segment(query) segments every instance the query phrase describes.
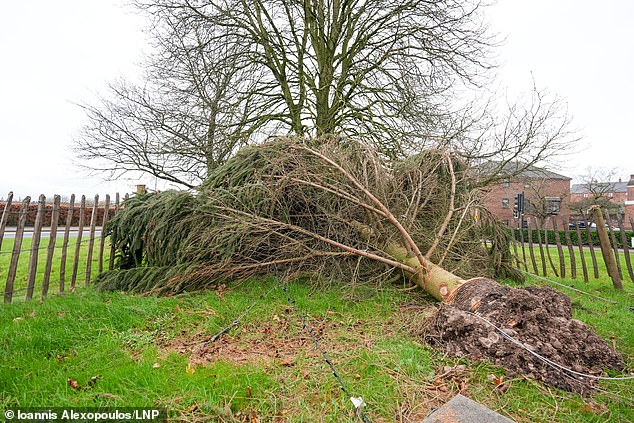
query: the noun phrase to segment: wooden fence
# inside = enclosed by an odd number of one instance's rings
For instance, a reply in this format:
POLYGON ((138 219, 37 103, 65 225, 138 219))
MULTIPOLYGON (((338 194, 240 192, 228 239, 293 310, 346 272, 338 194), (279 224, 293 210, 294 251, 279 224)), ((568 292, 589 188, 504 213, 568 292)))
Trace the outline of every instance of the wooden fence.
MULTIPOLYGON (((74 291, 82 271, 84 286, 90 285, 95 262, 97 272, 101 273, 105 267, 112 269, 114 262, 114 251, 107 247, 104 231, 97 232, 120 210, 120 199, 117 193, 113 205, 108 194, 101 204, 97 194, 91 203, 82 195, 77 206, 75 194, 66 202, 62 203, 58 194, 49 203, 43 194, 32 205, 30 196, 19 202, 13 202, 13 194, 9 193, 6 201, 0 203, 0 255, 10 255, 4 291, 4 303, 11 303, 18 293, 24 292, 24 298, 28 300, 33 298, 37 284, 41 283, 41 299, 46 298, 52 285, 58 286, 59 292, 74 291), (27 253, 29 257, 26 280, 16 280, 20 258, 27 253), (3 240, 9 232, 14 239, 13 246, 10 250, 2 250, 3 240), (30 247, 22 249, 26 232, 32 238, 30 247), (52 271, 54 263, 58 266, 57 279, 52 281, 52 271), (48 235, 48 245, 42 246, 43 233, 48 235), (45 260, 40 260, 40 250, 46 250, 45 260), (77 233, 75 240, 71 240, 72 233, 77 233), (36 280, 39 268, 41 280, 36 280), (87 242, 87 248, 82 248, 87 242)), ((525 227, 514 231, 515 240, 512 245, 517 267, 535 275, 577 278, 581 276, 587 282, 592 277, 599 278, 602 267, 597 258, 601 253, 596 229, 589 219, 576 220, 572 225, 564 217, 550 216, 545 218, 524 217, 525 227)), ((626 276, 634 282, 632 243, 633 232, 625 230, 623 218, 612 218, 606 214, 607 230, 611 252, 614 256, 621 281, 626 276)), ((634 220, 629 222, 634 228, 634 220)))
POLYGON ((55 195, 52 201, 48 203, 45 195, 40 195, 37 203, 31 204, 31 197, 26 197, 21 202, 13 203, 13 193, 9 193, 6 200, 0 204, 0 255, 10 255, 4 294, 4 303, 11 303, 18 293, 25 292, 24 299, 32 299, 37 283, 41 283, 41 298, 44 299, 53 285, 58 285, 59 292, 74 291, 82 270, 85 271, 84 284, 89 286, 95 260, 99 274, 104 270, 104 256, 107 260, 106 264, 110 270, 114 263, 114 253, 111 249, 107 250, 105 234, 102 229, 98 235, 99 227, 103 228, 120 208, 119 194, 116 194, 114 204, 111 204, 110 196, 106 195, 102 205, 97 194, 92 202, 87 202, 86 196, 82 195, 77 206, 75 194, 71 195, 69 201, 62 204, 60 195, 55 195), (16 280, 20 258, 28 253, 29 257, 26 280, 16 280), (3 242, 9 234, 14 238, 13 247, 8 251, 2 249, 3 242), (58 277, 56 281, 51 280, 53 264, 59 265, 58 277), (26 233, 31 237, 31 245, 27 248, 22 248, 26 233), (42 273, 40 250, 47 250, 42 273), (43 234, 48 236, 48 246, 42 246, 43 234), (81 260, 84 252, 82 247, 87 243, 85 260, 81 260), (75 250, 69 262, 69 249, 75 250), (71 242, 72 233, 77 233, 75 241, 71 242), (41 280, 35 281, 40 269, 41 280), (61 250, 61 254, 55 255, 57 249, 61 250), (61 246, 57 243, 61 237, 61 246), (86 231, 87 237, 83 238, 86 231))
MULTIPOLYGON (((524 217, 524 228, 514 230, 514 239, 513 250, 518 268, 537 275, 576 278, 581 276, 586 283, 591 277, 599 278, 602 267, 596 257, 602 253, 600 246, 599 229, 587 216, 570 223, 565 217, 549 216, 545 218, 524 217)), ((614 257, 619 276, 622 281, 626 275, 634 283, 632 236, 634 232, 625 230, 624 220, 622 216, 610 216, 604 212, 609 252, 614 257)), ((630 220, 631 227, 634 227, 634 221, 630 220)))

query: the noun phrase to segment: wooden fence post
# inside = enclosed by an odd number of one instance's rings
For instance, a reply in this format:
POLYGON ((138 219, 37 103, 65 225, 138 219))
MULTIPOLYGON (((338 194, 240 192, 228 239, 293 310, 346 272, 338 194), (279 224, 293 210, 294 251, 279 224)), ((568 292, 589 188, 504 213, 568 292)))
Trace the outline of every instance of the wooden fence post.
POLYGON ((543 222, 544 224, 544 248, 545 248, 548 259, 548 261, 556 277, 559 277, 559 273, 553 261, 549 246, 548 227, 548 221, 552 219, 548 215, 543 222))
POLYGON ((538 242, 541 260, 542 266, 543 276, 547 276, 547 266, 546 259, 543 247, 541 232, 541 228, 540 219, 536 217, 535 218, 535 223, 537 231, 538 242))
POLYGON ((623 216, 618 216, 617 223, 619 227, 621 242, 623 247, 626 265, 629 275, 631 281, 634 282, 634 273, 630 256, 630 251, 629 253, 630 248, 627 241, 627 238, 624 227, 623 216))
POLYGON ((27 283, 27 289, 25 297, 28 300, 32 298, 34 290, 38 261, 42 227, 44 218, 46 197, 41 193, 38 200, 38 206, 36 218, 34 225, 30 255, 27 283))
POLYGON ((620 279, 623 280, 623 275, 620 261, 620 257, 617 240, 616 239, 613 228, 612 221, 607 210, 606 209, 604 214, 606 222, 608 229, 608 231, 612 246, 615 260, 620 279))
POLYGON ((524 217, 523 213, 520 213, 519 217, 520 225, 519 223, 520 229, 520 239, 522 255, 523 262, 525 271, 529 272, 528 271, 527 261, 525 247, 524 242, 523 227, 524 217))
POLYGON ((88 250, 87 254, 86 271, 85 286, 88 287, 90 283, 91 278, 92 262, 93 251, 95 238, 95 230, 96 226, 98 205, 99 199, 98 193, 94 198, 94 205, 93 205, 90 223, 90 230, 88 250))
POLYGON ((610 244, 602 212, 599 206, 591 206, 591 209, 595 219, 600 242, 600 246, 602 254, 608 273, 612 280, 614 287, 618 290, 623 291, 623 288, 620 276, 618 272, 610 244))
POLYGON ((528 235, 529 251, 532 264, 532 269, 533 267, 534 274, 539 275, 537 266, 535 258, 533 243, 532 233, 532 229, 530 223, 530 218, 527 218, 527 229, 528 235))
MULTIPOLYGON (((109 260, 109 270, 113 270, 114 266, 115 254, 115 246, 113 242, 112 241, 112 235, 111 238, 111 248, 109 260)), ((113 214, 113 218, 118 213, 120 204, 120 197, 119 193, 115 193, 115 205, 113 214)))
POLYGON ((98 268, 98 272, 100 275, 103 271, 103 259, 105 243, 105 228, 107 224, 109 219, 110 201, 110 195, 106 194, 105 199, 104 208, 104 212, 102 220, 102 228, 101 232, 99 253, 98 268))
POLYGON ((585 256, 583 249, 583 242, 581 233, 578 222, 575 226, 577 235, 577 242, 580 254, 580 259, 581 261, 584 280, 587 284, 589 281, 589 274, 586 261, 585 256))
POLYGON ((560 274, 563 279, 566 275, 566 269, 564 256, 561 243, 560 236, 555 216, 552 217, 553 229, 558 253, 560 274))
POLYGON ((592 232, 590 226, 590 220, 586 216, 584 212, 583 214, 585 225, 585 230, 587 238, 588 246, 590 251, 593 267, 594 277, 595 279, 599 278, 598 262, 597 261, 593 243, 592 236, 592 232))
POLYGON ((562 218, 562 224, 564 228, 564 232, 566 243, 568 249, 570 260, 570 265, 571 275, 572 279, 576 279, 576 255, 572 243, 569 228, 569 224, 568 219, 562 218))
POLYGON ((66 220, 64 235, 63 239, 62 248, 60 267, 60 282, 59 291, 60 293, 64 292, 65 288, 65 273, 67 258, 67 250, 69 238, 70 229, 72 222, 74 211, 75 194, 71 194, 66 220))
POLYGON ((2 214, 0 218, 0 252, 1 248, 5 230, 12 204, 13 197, 13 193, 12 191, 8 193, 6 204, 2 214))
POLYGON ((47 295, 49 288, 50 277, 57 235, 58 219, 59 221, 60 203, 61 199, 59 195, 54 195, 53 207, 51 219, 51 226, 46 263, 42 286, 42 291, 41 298, 45 299, 47 295))
POLYGON ((24 229, 27 217, 31 197, 27 196, 22 202, 15 236, 13 249, 5 287, 4 298, 4 303, 11 303, 14 290, 14 285, 17 269, 17 267, 21 251, 24 229))
POLYGON ((75 248, 75 254, 73 262, 73 266, 71 278, 71 291, 75 290, 76 281, 79 262, 79 258, 83 233, 85 208, 86 204, 86 198, 83 194, 80 201, 79 220, 78 233, 75 248))

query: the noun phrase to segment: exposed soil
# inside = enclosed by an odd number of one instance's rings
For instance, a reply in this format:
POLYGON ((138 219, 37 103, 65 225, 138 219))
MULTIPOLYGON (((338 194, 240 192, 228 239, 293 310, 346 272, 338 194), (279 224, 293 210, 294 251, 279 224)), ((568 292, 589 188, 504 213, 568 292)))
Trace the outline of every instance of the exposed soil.
POLYGON ((313 350, 305 346, 307 340, 298 338, 294 340, 253 339, 248 344, 231 335, 226 335, 211 344, 205 339, 201 339, 197 342, 189 342, 183 339, 176 339, 164 346, 169 350, 188 356, 192 364, 201 365, 218 361, 228 361, 236 363, 258 363, 267 364, 273 361, 278 361, 283 365, 291 365, 302 352, 313 350))
MULTIPOLYGON (((320 353, 315 350, 313 342, 309 335, 300 327, 296 326, 291 322, 294 318, 291 308, 286 308, 284 312, 258 324, 241 325, 234 328, 227 334, 212 342, 213 335, 208 333, 201 333, 193 335, 187 334, 167 340, 162 340, 158 343, 165 351, 174 352, 188 356, 191 364, 202 365, 219 361, 227 361, 239 364, 250 363, 258 363, 267 365, 273 362, 286 366, 293 365, 298 357, 320 358, 320 353)), ((335 321, 316 317, 311 320, 314 332, 321 345, 329 352, 344 350, 348 347, 345 342, 334 342, 334 339, 347 329, 335 321)), ((358 322, 359 337, 364 341, 362 322, 358 322)))
POLYGON ((620 355, 583 323, 572 318, 571 299, 567 296, 549 287, 509 288, 489 279, 480 279, 463 286, 452 303, 441 304, 432 324, 425 333, 426 339, 433 344, 440 346, 450 354, 475 359, 485 358, 509 371, 509 375, 521 374, 564 389, 588 395, 596 380, 564 371, 539 359, 530 352, 507 339, 507 335, 519 341, 536 353, 560 365, 580 373, 599 376, 606 369, 623 370, 624 363, 620 355), (504 334, 490 324, 502 330, 504 334))

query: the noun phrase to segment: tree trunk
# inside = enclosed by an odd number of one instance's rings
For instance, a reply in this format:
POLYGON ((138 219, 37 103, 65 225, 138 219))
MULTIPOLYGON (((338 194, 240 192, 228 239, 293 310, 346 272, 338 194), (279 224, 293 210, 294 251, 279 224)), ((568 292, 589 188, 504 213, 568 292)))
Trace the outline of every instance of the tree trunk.
POLYGON ((605 227, 605 221, 601 210, 599 206, 593 206, 591 209, 597 226, 597 230, 600 242, 600 246, 602 254, 608 273, 612 280, 615 289, 623 291, 622 281, 621 280, 610 244, 607 231, 605 227))

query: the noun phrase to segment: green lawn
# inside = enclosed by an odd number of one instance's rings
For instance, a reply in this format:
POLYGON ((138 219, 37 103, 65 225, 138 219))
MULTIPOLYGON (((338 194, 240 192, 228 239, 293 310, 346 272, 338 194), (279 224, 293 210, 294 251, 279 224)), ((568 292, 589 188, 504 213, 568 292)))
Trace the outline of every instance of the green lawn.
MULTIPOLYGON (((569 251, 567 247, 562 246, 565 267, 566 279, 572 280, 579 280, 583 282, 584 278, 580 251, 576 246, 573 250, 575 259, 576 278, 572 279, 572 271, 569 251)), ((560 261, 557 247, 551 246, 543 248, 547 272, 547 276, 555 276, 555 273, 548 257, 548 251, 558 275, 560 276, 560 261)), ((599 247, 595 245, 594 250, 600 280, 604 279, 612 287, 611 281, 607 276, 607 272, 601 251, 599 247)), ((595 279, 592 257, 588 247, 584 246, 583 251, 589 280, 595 279)), ((619 259, 622 271, 624 285, 632 282, 626 266, 625 254, 622 250, 619 254, 619 259)), ((542 258, 541 257, 539 246, 535 244, 534 249, 534 253, 538 274, 543 276, 542 258)), ((524 246, 525 262, 529 272, 534 273, 534 271, 527 242, 524 246)), ((516 247, 518 257, 523 260, 522 250, 519 242, 516 247)), ((630 258, 634 266, 634 252, 630 250, 630 258)), ((524 271, 524 265, 520 266, 524 271)))
MULTIPOLYGON (((357 421, 350 400, 346 397, 288 303, 285 294, 272 280, 249 281, 216 291, 162 298, 115 293, 97 293, 91 288, 66 295, 53 295, 43 303, 25 301, 0 308, 0 406, 162 406, 182 421, 254 421, 255 416, 262 422, 323 422, 357 421), (250 304, 256 304, 239 325, 215 343, 201 349, 202 343, 241 314, 250 304), (70 377, 83 389, 75 390, 67 382, 70 377)), ((326 349, 350 394, 364 398, 367 415, 372 422, 421 421, 431 410, 460 392, 519 422, 634 421, 634 381, 602 383, 595 397, 585 398, 519 377, 507 380, 508 389, 501 393, 490 379, 505 372, 485 362, 475 362, 447 357, 440 351, 424 345, 419 335, 435 301, 416 290, 408 291, 392 286, 329 286, 311 287, 296 281, 288 286, 301 311, 306 314, 322 346, 326 349)), ((617 293, 605 282, 575 283, 620 303, 618 307, 581 294, 572 293, 575 317, 586 322, 628 357, 630 371, 634 366, 634 314, 625 306, 632 305, 632 283, 625 293, 617 293)))
MULTIPOLYGON (((14 287, 14 296, 13 301, 21 301, 24 297, 27 284, 28 272, 30 258, 31 238, 25 238, 22 243, 14 287)), ((49 238, 41 238, 38 254, 38 263, 33 297, 38 299, 41 295, 47 256, 47 248, 49 244, 49 238)), ((0 253, 0 292, 4 293, 15 239, 4 239, 0 253)), ((60 272, 63 237, 57 237, 52 263, 49 289, 49 293, 59 292, 60 282, 60 272)), ((76 286, 83 286, 86 279, 87 260, 89 237, 83 235, 79 253, 76 281, 76 286)), ((69 291, 73 268, 77 238, 69 238, 67 252, 65 275, 65 289, 69 291)), ((91 280, 98 276, 98 265, 100 242, 100 238, 96 237, 94 243, 91 270, 91 280)), ((110 253, 109 241, 107 238, 104 250, 104 265, 107 269, 110 253)))

